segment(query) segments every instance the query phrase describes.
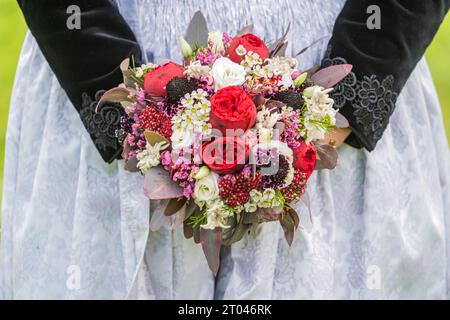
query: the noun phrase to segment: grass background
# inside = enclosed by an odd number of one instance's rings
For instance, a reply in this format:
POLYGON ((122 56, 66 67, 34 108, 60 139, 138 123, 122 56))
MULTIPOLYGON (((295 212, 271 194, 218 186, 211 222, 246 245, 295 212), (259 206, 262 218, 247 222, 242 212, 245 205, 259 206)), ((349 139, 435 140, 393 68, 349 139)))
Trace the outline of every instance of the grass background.
MULTIPOLYGON (((26 31, 26 27, 22 16, 16 2, 12 0, 0 0, 0 196, 2 187, 3 168, 5 137, 6 132, 10 97, 14 79, 14 75, 21 46, 26 31)), ((450 15, 448 15, 437 35, 426 54, 434 79, 442 106, 443 116, 447 131, 447 135, 450 141, 450 15)))

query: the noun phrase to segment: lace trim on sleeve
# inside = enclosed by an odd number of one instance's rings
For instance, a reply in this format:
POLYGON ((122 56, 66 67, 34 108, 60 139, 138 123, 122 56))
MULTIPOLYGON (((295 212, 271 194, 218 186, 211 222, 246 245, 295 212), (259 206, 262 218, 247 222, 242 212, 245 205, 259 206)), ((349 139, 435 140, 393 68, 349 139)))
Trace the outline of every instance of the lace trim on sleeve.
MULTIPOLYGON (((331 95, 335 101, 335 107, 339 109, 350 103, 352 107, 352 113, 355 118, 356 122, 363 132, 362 132, 369 140, 376 141, 380 139, 389 122, 389 119, 394 110, 398 94, 393 89, 395 79, 393 75, 389 75, 381 80, 375 75, 364 75, 358 78, 353 71, 337 85, 331 95)), ((330 58, 331 47, 329 48, 326 56, 321 65, 324 67, 348 63, 345 59, 341 57, 330 58)))
POLYGON ((97 113, 95 109, 100 99, 105 92, 104 90, 100 90, 95 95, 93 100, 87 93, 83 93, 82 98, 82 107, 80 111, 80 115, 83 123, 90 135, 92 136, 94 143, 99 150, 106 151, 109 147, 116 150, 120 148, 116 135, 116 131, 119 129, 121 116, 125 115, 123 109, 118 103, 105 103, 97 113))

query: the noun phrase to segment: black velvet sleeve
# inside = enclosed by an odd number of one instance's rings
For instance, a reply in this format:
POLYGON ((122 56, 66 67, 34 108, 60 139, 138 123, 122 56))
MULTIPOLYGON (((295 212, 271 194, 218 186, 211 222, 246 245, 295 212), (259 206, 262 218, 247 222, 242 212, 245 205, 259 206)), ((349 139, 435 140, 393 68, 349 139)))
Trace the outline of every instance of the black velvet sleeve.
POLYGON ((140 49, 133 33, 114 5, 109 0, 17 0, 22 11, 28 26, 50 66, 71 101, 79 113, 84 124, 103 159, 110 163, 119 156, 121 148, 115 136, 123 110, 117 105, 110 104, 103 107, 100 113, 95 113, 96 102, 101 96, 104 91, 114 87, 122 82, 122 76, 119 65, 125 58, 133 56, 139 62, 141 58, 140 49), (75 3, 80 9, 80 29, 70 30, 66 23, 72 13, 67 13, 67 8, 75 3))
POLYGON ((335 24, 327 55, 321 64, 325 66, 347 63, 353 64, 353 72, 345 78, 343 82, 336 87, 333 93, 335 104, 350 122, 352 133, 346 141, 351 145, 359 148, 364 147, 370 151, 374 149, 377 142, 381 137, 388 124, 390 117, 394 110, 397 97, 401 91, 414 68, 425 52, 450 7, 450 0, 347 0, 347 1, 335 24), (380 10, 380 29, 369 29, 366 22, 373 12, 367 13, 367 8, 372 5, 377 5, 380 10))

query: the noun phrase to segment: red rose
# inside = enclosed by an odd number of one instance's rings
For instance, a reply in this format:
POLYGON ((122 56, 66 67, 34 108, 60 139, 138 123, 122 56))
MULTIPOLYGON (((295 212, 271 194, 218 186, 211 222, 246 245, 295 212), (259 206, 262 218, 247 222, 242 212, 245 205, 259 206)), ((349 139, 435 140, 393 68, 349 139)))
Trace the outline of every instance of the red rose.
POLYGON ((293 164, 294 168, 300 170, 307 175, 307 179, 309 178, 315 168, 316 164, 316 152, 314 144, 312 143, 307 144, 306 142, 302 142, 302 143, 298 148, 293 148, 294 159, 293 164))
POLYGON ((231 44, 229 52, 229 59, 238 64, 243 60, 244 56, 239 56, 236 50, 241 44, 245 48, 247 52, 251 51, 258 54, 262 60, 269 58, 269 51, 267 47, 262 40, 258 37, 252 34, 246 34, 239 37, 234 38, 231 44))
POLYGON ((224 136, 226 134, 226 129, 242 129, 244 132, 254 126, 256 121, 256 107, 251 96, 241 88, 234 86, 226 87, 220 90, 211 97, 211 103, 210 122, 213 128, 220 130, 224 136))
POLYGON ((219 174, 228 174, 233 173, 242 169, 248 157, 249 150, 244 140, 238 137, 220 137, 211 142, 205 142, 202 146, 201 154, 203 162, 213 171, 219 174))
POLYGON ((144 87, 145 93, 149 95, 154 96, 162 97, 167 95, 166 88, 167 84, 175 77, 183 77, 185 69, 178 65, 172 62, 167 62, 169 63, 164 64, 145 74, 144 79, 144 87))

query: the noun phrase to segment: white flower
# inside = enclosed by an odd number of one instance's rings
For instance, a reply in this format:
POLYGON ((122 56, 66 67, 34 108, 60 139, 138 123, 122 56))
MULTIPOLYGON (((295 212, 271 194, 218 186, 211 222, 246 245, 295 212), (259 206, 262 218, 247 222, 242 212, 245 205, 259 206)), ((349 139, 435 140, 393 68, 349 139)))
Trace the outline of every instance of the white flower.
POLYGON ((297 60, 291 58, 285 57, 275 57, 270 59, 266 59, 267 63, 266 67, 276 76, 281 76, 282 78, 278 84, 286 88, 292 87, 294 83, 292 79, 292 74, 294 73, 297 66, 297 60))
POLYGON ((190 57, 193 53, 193 51, 191 47, 187 41, 181 36, 179 38, 179 43, 181 48, 182 54, 183 57, 185 58, 190 57))
POLYGON ((186 69, 184 73, 187 76, 195 78, 201 78, 201 77, 209 74, 211 70, 210 66, 203 65, 199 62, 201 61, 195 60, 197 61, 192 62, 186 69))
POLYGON ((268 128, 270 129, 274 127, 279 120, 281 116, 281 114, 277 112, 272 112, 268 110, 264 105, 261 110, 257 113, 257 127, 260 128, 268 128))
POLYGON ((262 192, 258 190, 254 189, 250 191, 250 196, 252 200, 253 201, 257 203, 262 199, 262 192))
POLYGON ((259 142, 263 144, 269 143, 272 139, 273 135, 273 130, 268 128, 263 128, 265 127, 258 129, 259 137, 259 142))
POLYGON ((208 44, 209 42, 212 46, 212 51, 215 53, 222 51, 224 49, 223 34, 222 32, 218 31, 216 32, 210 32, 208 35, 208 44))
POLYGON ((226 224, 228 218, 232 216, 234 212, 230 208, 226 207, 223 201, 219 199, 215 199, 217 200, 210 202, 207 206, 206 212, 207 218, 207 223, 200 226, 204 229, 210 229, 212 230, 216 228, 230 228, 226 224))
POLYGON ((195 196, 195 200, 208 203, 218 198, 219 196, 219 186, 218 182, 219 176, 216 172, 209 172, 208 175, 196 181, 194 191, 195 196))
POLYGON ((192 131, 192 130, 185 129, 181 128, 182 129, 178 128, 177 129, 173 131, 173 133, 171 137, 172 145, 173 149, 177 150, 185 148, 189 148, 194 142, 194 135, 192 131))
POLYGON ((246 212, 251 213, 255 212, 256 211, 258 207, 256 203, 252 202, 248 202, 244 204, 244 208, 246 212))
POLYGON ((150 168, 160 165, 160 155, 161 151, 169 147, 169 144, 165 141, 161 141, 152 146, 147 143, 146 148, 140 152, 136 154, 137 161, 138 159, 137 167, 141 172, 145 174, 150 168))
POLYGON ((199 180, 206 177, 210 174, 210 169, 206 166, 202 166, 199 170, 194 177, 194 179, 199 180))
POLYGON ((318 86, 314 86, 305 89, 303 93, 304 99, 306 103, 306 107, 303 113, 305 118, 304 123, 304 129, 301 135, 306 138, 307 143, 314 140, 319 140, 324 138, 328 128, 329 127, 334 125, 336 121, 335 117, 337 112, 333 107, 334 103, 333 99, 329 97, 329 93, 333 90, 332 88, 326 89, 318 86))
POLYGON ((240 56, 244 56, 247 52, 247 51, 243 45, 239 45, 236 49, 236 53, 240 56))
POLYGON ((245 78, 246 74, 245 69, 240 65, 233 62, 229 59, 225 57, 222 57, 217 59, 213 65, 211 72, 213 78, 215 83, 216 90, 229 86, 237 86, 241 85, 245 82, 245 78))
POLYGON ((137 69, 136 67, 136 71, 135 74, 137 78, 140 78, 144 75, 143 70, 142 68, 138 67, 137 69))

